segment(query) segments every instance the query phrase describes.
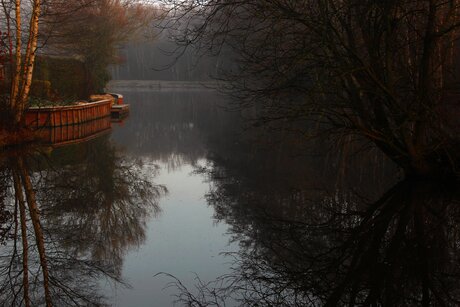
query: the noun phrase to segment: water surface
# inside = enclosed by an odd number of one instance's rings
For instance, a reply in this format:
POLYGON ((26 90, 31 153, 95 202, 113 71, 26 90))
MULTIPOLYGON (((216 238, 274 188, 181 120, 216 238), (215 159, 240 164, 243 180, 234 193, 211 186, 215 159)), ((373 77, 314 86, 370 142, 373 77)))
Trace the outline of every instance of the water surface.
POLYGON ((23 306, 29 300, 34 307, 52 301, 54 305, 171 306, 175 304, 197 306, 302 306, 381 305, 385 306, 458 305, 460 298, 460 275, 458 242, 460 215, 457 182, 402 181, 398 170, 377 151, 362 150, 367 145, 356 141, 343 147, 328 141, 309 143, 297 135, 265 127, 251 128, 247 120, 254 110, 229 112, 229 101, 210 91, 124 91, 125 101, 131 104, 131 117, 120 123, 112 123, 112 130, 79 144, 56 147, 43 145, 2 152, 0 162, 0 234, 2 246, 0 256, 0 300, 6 305, 23 306), (40 216, 33 214, 39 208, 40 216))

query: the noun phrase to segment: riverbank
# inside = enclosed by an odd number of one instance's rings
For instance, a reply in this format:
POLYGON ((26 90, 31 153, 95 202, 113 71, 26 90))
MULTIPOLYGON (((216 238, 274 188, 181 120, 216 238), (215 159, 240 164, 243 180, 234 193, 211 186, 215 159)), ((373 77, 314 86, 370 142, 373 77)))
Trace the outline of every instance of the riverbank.
POLYGON ((101 131, 105 131, 110 129, 110 123, 113 118, 119 121, 126 117, 129 112, 129 105, 123 104, 123 95, 110 93, 101 95, 92 95, 89 102, 79 102, 63 105, 37 106, 30 107, 26 112, 24 119, 24 127, 19 130, 0 129, 0 150, 9 147, 15 147, 30 143, 50 143, 48 144, 73 142, 76 140, 85 139, 101 131))

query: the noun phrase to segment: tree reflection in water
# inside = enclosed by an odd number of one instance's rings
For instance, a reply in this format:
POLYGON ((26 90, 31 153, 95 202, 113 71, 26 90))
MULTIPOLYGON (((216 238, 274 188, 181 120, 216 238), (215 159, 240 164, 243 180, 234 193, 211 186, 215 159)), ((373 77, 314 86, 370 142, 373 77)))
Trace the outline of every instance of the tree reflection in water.
MULTIPOLYGON (((230 254, 234 260, 232 271, 210 283, 199 281, 195 290, 188 289, 177 280, 173 283, 179 288, 178 300, 192 306, 222 306, 226 303, 247 306, 428 306, 434 305, 452 306, 460 304, 460 191, 458 183, 450 182, 403 181, 387 191, 376 201, 367 201, 367 197, 345 190, 292 190, 276 185, 269 189, 260 186, 260 181, 266 181, 267 176, 258 179, 247 170, 235 173, 235 168, 228 168, 216 159, 213 165, 205 171, 213 186, 207 201, 215 208, 216 218, 229 224, 233 239, 241 244, 239 252, 230 254)), ((273 178, 273 182, 279 183, 279 179, 273 178)))
POLYGON ((45 158, 34 151, 3 154, 0 175, 1 241, 4 245, 0 254, 0 299, 5 305, 26 306, 46 305, 50 306, 103 305, 104 298, 99 292, 99 285, 103 277, 110 281, 123 284, 121 277, 122 256, 128 250, 141 244, 145 238, 146 221, 148 217, 159 212, 158 198, 166 192, 164 187, 153 184, 151 174, 141 170, 142 164, 138 161, 131 161, 121 156, 106 136, 74 148, 58 150, 45 158))

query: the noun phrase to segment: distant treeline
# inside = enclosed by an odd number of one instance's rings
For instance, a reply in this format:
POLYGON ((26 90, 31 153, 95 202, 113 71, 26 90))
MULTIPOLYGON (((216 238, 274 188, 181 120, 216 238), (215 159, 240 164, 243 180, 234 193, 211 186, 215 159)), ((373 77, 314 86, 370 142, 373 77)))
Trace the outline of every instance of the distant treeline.
POLYGON ((190 47, 185 50, 177 50, 177 47, 165 33, 154 38, 147 40, 130 42, 121 47, 120 51, 120 64, 111 66, 110 71, 113 80, 156 80, 179 81, 204 81, 213 79, 219 76, 222 71, 230 68, 231 64, 231 57, 228 52, 223 52, 217 56, 205 55, 200 55, 194 48, 190 47))

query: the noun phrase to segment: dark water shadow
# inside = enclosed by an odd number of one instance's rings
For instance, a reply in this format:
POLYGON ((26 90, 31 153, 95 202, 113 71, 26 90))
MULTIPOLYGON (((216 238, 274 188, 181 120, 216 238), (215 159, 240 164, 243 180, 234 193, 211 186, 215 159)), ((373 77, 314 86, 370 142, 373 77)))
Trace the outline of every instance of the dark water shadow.
POLYGON ((226 303, 230 305, 254 306, 457 306, 460 302, 460 248, 458 242, 460 231, 460 184, 451 182, 404 181, 391 188, 376 201, 369 204, 363 203, 361 198, 339 195, 332 198, 315 197, 309 200, 299 198, 284 199, 279 203, 280 195, 241 194, 232 185, 222 185, 208 196, 212 205, 217 208, 217 218, 224 220, 232 226, 231 233, 240 246, 240 252, 228 254, 233 260, 232 271, 212 282, 198 281, 195 291, 187 289, 177 281, 179 301, 192 306, 222 306, 226 303), (241 208, 258 198, 264 205, 241 208))
POLYGON ((460 231, 460 184, 452 181, 397 181, 393 167, 379 162, 381 158, 371 153, 351 154, 349 159, 343 159, 343 152, 331 153, 327 156, 299 156, 291 145, 281 142, 265 147, 241 140, 237 143, 209 138, 208 166, 196 170, 207 178, 210 188, 207 198, 208 204, 215 209, 215 220, 228 224, 232 242, 239 244, 239 252, 227 254, 232 263, 231 271, 213 281, 200 280, 198 275, 195 289, 189 289, 171 275, 173 286, 178 288, 177 301, 191 306, 436 306, 457 306, 460 302, 460 261, 458 239, 460 231))

